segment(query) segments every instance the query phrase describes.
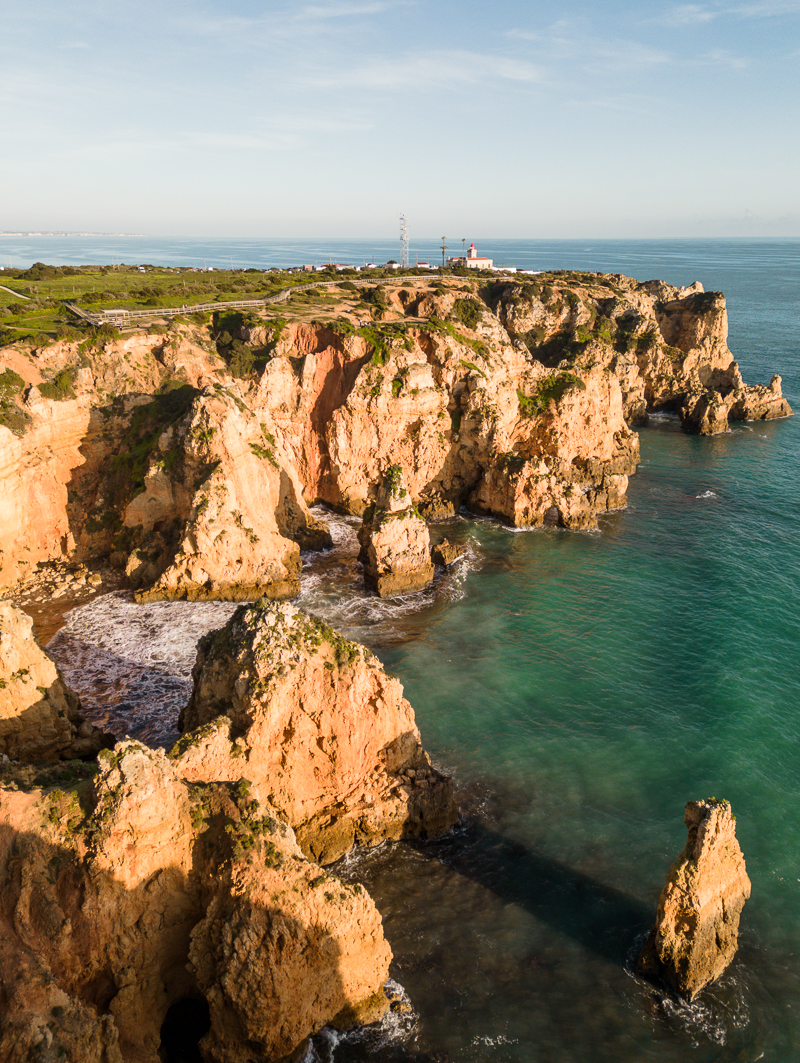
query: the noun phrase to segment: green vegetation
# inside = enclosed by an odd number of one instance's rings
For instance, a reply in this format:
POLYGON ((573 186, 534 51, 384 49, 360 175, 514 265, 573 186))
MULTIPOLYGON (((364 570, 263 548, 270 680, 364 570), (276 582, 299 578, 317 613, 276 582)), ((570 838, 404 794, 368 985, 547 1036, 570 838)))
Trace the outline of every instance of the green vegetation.
POLYGON ((39 391, 44 398, 59 401, 76 398, 73 386, 77 370, 74 366, 60 371, 52 380, 39 384, 39 391))
POLYGON ((0 425, 10 429, 15 435, 22 436, 25 432, 30 422, 30 416, 17 405, 16 398, 22 391, 25 385, 23 378, 11 369, 6 369, 0 376, 0 425))
POLYGON ((275 456, 274 451, 255 443, 250 442, 249 446, 252 452, 257 456, 269 461, 276 469, 279 468, 279 464, 275 456))
POLYGON ((407 327, 405 322, 395 322, 391 323, 371 324, 356 328, 354 333, 366 339, 367 345, 372 349, 372 365, 378 367, 385 365, 394 342, 399 339, 407 339, 404 334, 407 327))
POLYGON ((549 375, 541 380, 537 391, 531 395, 525 395, 521 390, 517 389, 517 394, 521 413, 525 416, 532 417, 544 413, 552 403, 558 404, 566 392, 572 388, 585 389, 585 383, 571 372, 561 371, 549 375))
POLYGON ((431 317, 427 323, 422 326, 425 331, 447 335, 454 339, 457 343, 467 346, 482 358, 487 360, 489 356, 489 348, 483 341, 469 338, 455 328, 451 322, 437 317, 431 317))
POLYGON ((452 311, 452 316, 467 328, 474 330, 480 322, 482 315, 482 306, 474 299, 466 298, 456 299, 452 311))
POLYGON ((403 475, 402 466, 394 464, 387 467, 384 473, 384 481, 391 490, 395 493, 401 487, 403 475))
POLYGON ((460 360, 460 364, 464 367, 478 374, 485 379, 487 378, 487 374, 482 370, 478 366, 471 362, 463 360, 460 360))

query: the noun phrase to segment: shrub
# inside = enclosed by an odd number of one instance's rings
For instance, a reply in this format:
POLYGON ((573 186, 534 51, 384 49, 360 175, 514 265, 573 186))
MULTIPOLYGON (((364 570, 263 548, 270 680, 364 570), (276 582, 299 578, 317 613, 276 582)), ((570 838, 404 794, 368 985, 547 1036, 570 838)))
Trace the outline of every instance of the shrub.
POLYGON ((241 379, 248 377, 252 372, 254 365, 254 354, 252 349, 239 340, 233 340, 230 345, 227 352, 228 356, 228 367, 232 376, 241 379))
POLYGON ((538 415, 546 411, 551 402, 558 404, 565 393, 574 387, 585 391, 585 385, 583 381, 572 373, 562 371, 549 375, 541 380, 537 391, 528 397, 518 388, 517 393, 521 413, 525 416, 530 417, 538 415))
POLYGON ((57 401, 76 398, 73 388, 76 372, 74 368, 68 368, 60 371, 52 380, 39 384, 40 394, 45 398, 57 401))
POLYGON ((0 376, 0 399, 13 397, 20 393, 24 386, 24 381, 22 377, 14 371, 10 369, 6 369, 0 376))
POLYGON ((452 314, 456 319, 466 327, 472 330, 476 328, 481 319, 482 313, 482 309, 480 305, 476 300, 467 298, 461 298, 456 301, 453 307, 452 314))

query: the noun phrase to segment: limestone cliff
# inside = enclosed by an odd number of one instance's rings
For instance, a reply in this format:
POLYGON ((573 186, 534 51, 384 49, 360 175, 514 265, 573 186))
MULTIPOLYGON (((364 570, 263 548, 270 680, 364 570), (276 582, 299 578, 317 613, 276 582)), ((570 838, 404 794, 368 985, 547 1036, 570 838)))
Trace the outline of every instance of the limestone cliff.
POLYGON ((725 299, 721 292, 704 292, 699 282, 681 289, 659 281, 639 282, 620 275, 563 273, 548 274, 529 282, 498 285, 493 293, 498 315, 512 336, 526 346, 534 357, 549 365, 564 361, 580 365, 588 357, 607 365, 621 383, 626 421, 631 424, 643 423, 651 410, 677 409, 687 430, 707 434, 728 430, 728 421, 789 416, 792 412, 774 377, 769 388, 745 385, 727 344, 728 324, 725 299), (703 416, 707 407, 719 408, 715 416, 703 416))
POLYGON ((550 522, 573 528, 594 528, 599 513, 625 506, 628 479, 638 463, 638 438, 630 429, 652 410, 675 408, 687 429, 705 434, 725 430, 730 419, 789 415, 777 376, 765 387, 746 386, 727 346, 727 315, 723 295, 611 275, 557 272, 533 278, 484 282, 471 278, 412 278, 381 293, 328 289, 338 305, 330 321, 242 321, 236 343, 260 356, 243 369, 219 354, 212 341, 216 328, 184 322, 120 339, 0 351, 15 406, 10 428, 0 425, 0 586, 12 585, 45 560, 111 558, 143 597, 286 598, 296 593, 300 551, 330 546, 329 532, 307 509, 315 500, 360 516, 371 503, 387 466, 400 466, 411 502, 427 520, 453 514, 462 504, 522 528, 550 522), (371 321, 363 322, 363 299, 372 299, 371 321))
POLYGON ((80 716, 78 697, 66 687, 58 670, 36 641, 31 618, 20 609, 10 603, 0 603, 0 754, 16 760, 50 762, 77 757, 88 757, 113 744, 113 739, 95 728, 80 716))
POLYGON ((687 843, 677 860, 670 869, 659 902, 655 925, 651 931, 639 961, 641 973, 663 979, 677 992, 691 1000, 708 984, 719 978, 737 952, 740 915, 751 888, 744 861, 735 833, 735 821, 729 803, 712 799, 708 801, 692 801, 687 804, 684 818, 688 831, 687 843))
POLYGON ((380 1018, 389 1006, 383 990, 391 957, 378 913, 366 892, 319 868, 357 844, 436 834, 448 829, 456 818, 451 781, 431 767, 401 688, 368 651, 291 606, 268 602, 240 608, 226 627, 200 642, 192 701, 185 711, 184 736, 169 755, 128 740, 101 752, 96 762, 26 763, 24 758, 53 760, 70 752, 70 693, 32 637, 30 621, 8 605, 1 610, 0 664, 25 671, 23 688, 42 680, 42 703, 11 721, 17 730, 0 732, 14 758, 0 762, 0 1056, 11 1063, 67 1058, 89 1063, 156 1063, 174 1008, 189 1010, 204 1060, 237 1063, 243 1059, 282 1060, 325 1024, 344 1029, 380 1018))
POLYGON ((185 734, 173 751, 179 773, 189 780, 229 781, 248 777, 259 800, 274 807, 293 828, 304 851, 323 864, 336 859, 356 844, 373 845, 384 839, 439 835, 457 819, 451 781, 433 768, 421 744, 412 708, 402 695, 401 683, 387 675, 370 651, 339 636, 325 624, 287 604, 262 603, 241 607, 225 627, 201 640, 194 675, 195 689, 180 723, 185 734))
POLYGON ((199 1001, 203 1057, 216 1063, 239 1063, 243 1058, 281 1059, 327 1022, 346 1027, 378 1017, 388 1006, 382 991, 391 957, 375 907, 364 891, 325 873, 302 856, 290 828, 250 794, 247 784, 187 784, 165 754, 125 741, 113 754, 103 753, 96 776, 75 781, 75 769, 33 778, 21 768, 4 767, 0 800, 0 996, 3 1002, 0 1057, 11 1063, 40 1059, 82 1060, 86 1063, 158 1063, 162 1024, 171 1006, 190 1000, 199 1001))

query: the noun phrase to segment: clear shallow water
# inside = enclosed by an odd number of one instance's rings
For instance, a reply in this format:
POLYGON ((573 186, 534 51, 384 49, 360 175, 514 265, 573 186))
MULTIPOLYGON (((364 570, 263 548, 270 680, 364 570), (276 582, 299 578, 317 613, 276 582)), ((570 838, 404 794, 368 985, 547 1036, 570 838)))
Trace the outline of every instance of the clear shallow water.
MULTIPOLYGON (((395 955, 394 977, 408 990, 416 1018, 399 1041, 328 1044, 334 1060, 573 1061, 800 1061, 800 747, 797 722, 800 565, 798 555, 800 417, 770 424, 752 423, 711 441, 687 436, 666 418, 641 431, 642 465, 631 483, 628 510, 604 518, 599 534, 512 533, 487 521, 457 522, 452 530, 471 544, 468 564, 434 595, 390 607, 365 598, 341 556, 316 561, 306 574, 304 603, 374 646, 390 670, 402 678, 433 759, 456 775, 465 808, 465 827, 444 842, 416 848, 390 847, 348 861, 342 872, 363 879, 381 910, 395 955), (732 801, 754 891, 744 911, 741 954, 727 976, 693 1007, 677 1007, 634 979, 627 966, 651 920, 666 871, 686 840, 681 816, 687 799, 715 795, 732 801)), ((794 408, 800 407, 800 242, 653 242, 519 244, 533 264, 610 270, 725 290, 731 321, 730 344, 748 381, 765 381, 778 370, 794 408)))

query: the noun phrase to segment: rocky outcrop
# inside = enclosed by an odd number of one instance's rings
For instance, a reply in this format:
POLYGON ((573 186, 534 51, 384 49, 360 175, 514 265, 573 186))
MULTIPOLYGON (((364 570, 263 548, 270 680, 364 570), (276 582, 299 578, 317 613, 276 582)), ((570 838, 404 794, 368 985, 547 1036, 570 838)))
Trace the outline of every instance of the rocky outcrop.
POLYGON ((457 819, 451 781, 433 768, 421 744, 412 708, 402 695, 401 683, 387 675, 370 651, 339 636, 325 624, 289 605, 261 603, 239 609, 226 627, 200 641, 194 674, 195 690, 180 722, 184 735, 172 752, 179 774, 191 781, 231 781, 246 776, 259 800, 274 807, 295 832, 303 851, 322 863, 332 862, 356 844, 373 845, 384 839, 439 835, 457 819))
POLYGON ((300 545, 282 534, 279 517, 292 522, 294 534, 313 536, 319 526, 303 502, 299 486, 282 468, 276 456, 275 440, 265 424, 260 423, 235 392, 216 385, 196 397, 184 419, 163 431, 150 452, 141 490, 126 507, 122 530, 130 532, 129 543, 138 542, 128 557, 127 568, 142 601, 161 598, 216 599, 251 599, 263 596, 281 598, 295 596, 299 591, 300 545))
POLYGON ((645 975, 662 979, 679 994, 691 1000, 707 985, 717 979, 732 961, 737 950, 740 915, 751 888, 744 861, 735 833, 735 821, 729 803, 712 798, 707 801, 692 801, 687 804, 684 819, 689 832, 686 846, 669 871, 659 902, 656 920, 639 960, 639 969, 645 975))
POLYGON ((58 670, 36 641, 31 618, 19 608, 9 603, 0 603, 0 753, 14 760, 37 762, 50 762, 94 755, 101 749, 113 746, 113 738, 96 729, 80 715, 78 698, 64 683, 58 670))
MULTIPOLYGON (((379 1020, 388 1008, 385 985, 391 956, 375 906, 360 885, 348 885, 310 860, 331 861, 357 843, 371 845, 387 838, 430 836, 446 830, 456 818, 451 781, 431 767, 400 685, 369 652, 287 604, 266 603, 240 608, 226 627, 201 641, 193 697, 185 713, 184 736, 169 755, 129 740, 101 752, 96 763, 75 760, 36 766, 3 757, 0 766, 0 1057, 11 1063, 67 1058, 93 1063, 158 1063, 175 1027, 182 1031, 176 1059, 198 1046, 203 1059, 222 1063, 258 1058, 268 1063, 304 1051, 304 1040, 325 1026, 343 1029, 379 1020)), ((30 621, 11 606, 0 607, 0 662, 19 679, 50 684, 35 707, 40 746, 14 732, 12 753, 54 758, 69 754, 71 696, 33 640, 30 621)))
POLYGON ((204 1033, 201 1049, 204 1059, 234 1063, 246 1058, 281 1060, 325 1023, 346 1027, 379 1017, 388 1005, 382 990, 391 956, 376 908, 361 887, 346 884, 303 858, 290 828, 277 820, 275 810, 255 800, 246 784, 187 784, 165 754, 126 741, 112 754, 102 754, 97 776, 76 782, 72 769, 41 788, 4 770, 0 800, 0 993, 3 1003, 0 1056, 11 1063, 40 1059, 68 1059, 99 1063, 158 1063, 162 1026, 172 1007, 193 1006, 196 1028, 184 1031, 184 1051, 204 1033))
POLYGON ((308 510, 314 501, 360 517, 369 506, 386 467, 399 466, 411 502, 428 521, 454 514, 462 504, 522 528, 550 522, 577 529, 596 527, 598 514, 625 506, 628 479, 638 463, 638 438, 629 430, 655 409, 676 409, 688 430, 707 434, 725 430, 731 419, 788 416, 777 376, 768 387, 745 386, 727 343, 727 314, 722 294, 605 274, 561 272, 485 285, 473 278, 410 279, 380 292, 340 290, 337 319, 327 322, 242 322, 235 344, 250 356, 240 364, 214 350, 208 329, 183 323, 80 351, 75 344, 56 344, 27 357, 19 350, 5 348, 0 359, 24 385, 14 400, 18 436, 0 424, 0 586, 15 583, 43 561, 111 558, 143 598, 283 598, 296 594, 300 551, 330 546, 330 532, 308 510), (68 383, 59 400, 43 398, 40 385, 58 371, 68 383), (373 301, 374 318, 365 324, 362 296, 373 301))
POLYGON ((361 547, 358 560, 363 564, 365 584, 383 598, 389 598, 422 590, 431 583, 434 573, 428 527, 413 505, 403 482, 402 471, 399 466, 390 466, 377 492, 377 499, 365 512, 358 536, 361 547))
POLYGON ((565 272, 542 276, 531 282, 500 285, 495 295, 498 315, 512 337, 529 349, 532 356, 551 366, 579 364, 589 355, 612 371, 621 385, 626 422, 632 424, 644 423, 650 410, 677 409, 687 431, 709 434, 728 430, 728 421, 790 416, 791 409, 781 395, 779 378, 766 387, 745 385, 727 344, 728 326, 725 298, 720 292, 704 292, 699 282, 681 289, 659 281, 640 282, 618 275, 565 272))
POLYGON ((768 386, 740 386, 724 392, 712 390, 693 390, 687 393, 680 407, 680 413, 684 426, 695 434, 710 435, 727 431, 731 420, 763 420, 791 416, 792 411, 781 391, 781 379, 776 373, 768 386))
POLYGON ((455 563, 464 554, 464 546, 451 543, 446 537, 439 542, 431 547, 431 557, 434 563, 446 567, 455 563))

